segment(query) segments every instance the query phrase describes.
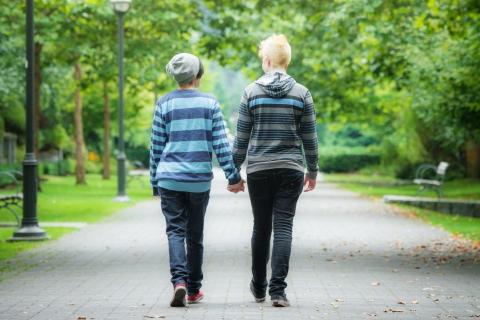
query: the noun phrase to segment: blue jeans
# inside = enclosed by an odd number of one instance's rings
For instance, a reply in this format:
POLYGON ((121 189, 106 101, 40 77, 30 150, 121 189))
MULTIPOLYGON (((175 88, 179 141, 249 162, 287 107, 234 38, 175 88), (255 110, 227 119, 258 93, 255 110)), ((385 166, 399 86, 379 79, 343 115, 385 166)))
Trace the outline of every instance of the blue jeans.
POLYGON ((270 242, 273 225, 273 244, 271 268, 272 273, 269 285, 269 292, 270 296, 283 295, 287 285, 285 281, 288 273, 291 250, 293 221, 298 199, 302 191, 304 178, 303 172, 291 169, 272 169, 252 173, 247 175, 248 188, 254 219, 253 235, 251 239, 253 284, 255 291, 261 292, 267 289, 267 265, 270 254, 270 242))
POLYGON ((203 278, 202 268, 203 258, 203 240, 204 218, 209 199, 209 191, 199 193, 181 192, 160 188, 161 204, 162 210, 166 220, 166 233, 168 238, 170 262, 171 281, 173 285, 184 283, 187 285, 188 294, 192 295, 197 293, 201 287, 201 282, 203 278))

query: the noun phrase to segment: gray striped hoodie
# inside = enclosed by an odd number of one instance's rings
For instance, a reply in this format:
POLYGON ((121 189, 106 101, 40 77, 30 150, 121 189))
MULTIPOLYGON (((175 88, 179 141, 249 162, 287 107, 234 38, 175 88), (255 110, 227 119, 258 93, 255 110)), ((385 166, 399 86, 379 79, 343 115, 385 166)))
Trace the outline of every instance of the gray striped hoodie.
POLYGON ((239 111, 239 117, 237 125, 237 135, 234 143, 233 154, 234 161, 238 169, 246 159, 247 161, 247 174, 268 169, 286 168, 304 171, 304 161, 307 168, 307 176, 315 178, 318 171, 318 151, 315 110, 311 95, 307 88, 298 83, 289 75, 279 72, 266 74, 245 88, 241 101, 239 111))

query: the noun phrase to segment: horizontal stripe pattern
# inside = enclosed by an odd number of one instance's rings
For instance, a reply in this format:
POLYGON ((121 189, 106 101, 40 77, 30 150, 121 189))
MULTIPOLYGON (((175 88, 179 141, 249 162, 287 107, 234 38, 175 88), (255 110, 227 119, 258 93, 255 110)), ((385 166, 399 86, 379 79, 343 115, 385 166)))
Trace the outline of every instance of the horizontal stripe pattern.
POLYGON ((296 99, 284 98, 258 98, 252 100, 248 102, 248 104, 250 108, 254 108, 260 106, 269 106, 267 105, 276 106, 280 106, 293 107, 297 108, 302 109, 304 108, 304 104, 303 102, 296 99))
POLYGON ((310 92, 303 85, 296 84, 285 97, 274 98, 267 95, 258 84, 252 83, 245 89, 241 100, 237 125, 237 135, 234 143, 233 156, 235 163, 238 168, 242 165, 248 154, 247 173, 268 167, 268 163, 274 163, 278 166, 282 166, 290 168, 305 163, 310 176, 316 175, 318 168, 318 146, 316 128, 316 116, 313 102, 310 92))
POLYGON ((177 191, 196 192, 210 186, 210 181, 213 177, 212 172, 212 156, 214 152, 221 166, 230 182, 235 182, 239 180, 240 176, 234 164, 229 143, 226 136, 221 112, 218 102, 213 96, 202 93, 196 90, 176 90, 160 98, 155 105, 154 115, 152 123, 150 151, 150 178, 152 187, 159 187, 172 188, 177 191))

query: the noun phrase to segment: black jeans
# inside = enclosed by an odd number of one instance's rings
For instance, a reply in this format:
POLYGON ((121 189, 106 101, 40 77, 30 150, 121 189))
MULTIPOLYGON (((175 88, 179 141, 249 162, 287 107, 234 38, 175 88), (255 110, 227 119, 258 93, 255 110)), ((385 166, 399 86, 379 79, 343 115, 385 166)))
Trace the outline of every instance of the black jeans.
POLYGON ((270 243, 273 222, 273 244, 271 268, 272 272, 269 287, 269 295, 282 295, 287 285, 285 281, 288 273, 291 250, 293 221, 298 199, 302 191, 304 178, 303 172, 291 169, 271 169, 252 173, 247 175, 248 189, 254 217, 254 224, 251 242, 252 248, 252 268, 254 288, 259 291, 266 290, 267 284, 267 264, 269 259, 270 243))
POLYGON ((173 285, 184 283, 187 285, 188 294, 192 295, 197 293, 201 287, 201 282, 203 278, 202 268, 203 258, 203 240, 204 218, 209 199, 209 191, 200 193, 181 192, 160 188, 161 204, 162 210, 166 220, 166 231, 168 238, 170 262, 171 281, 173 285))

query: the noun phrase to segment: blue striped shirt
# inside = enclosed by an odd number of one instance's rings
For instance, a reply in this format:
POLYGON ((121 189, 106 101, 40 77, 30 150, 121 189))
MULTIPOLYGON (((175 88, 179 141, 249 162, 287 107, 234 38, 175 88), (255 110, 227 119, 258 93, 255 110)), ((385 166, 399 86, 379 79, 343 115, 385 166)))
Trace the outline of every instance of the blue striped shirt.
POLYGON ((230 184, 238 183, 241 178, 239 172, 235 167, 232 156, 231 149, 226 136, 222 114, 218 102, 213 96, 194 90, 176 90, 158 99, 154 113, 151 136, 150 153, 150 172, 151 184, 154 189, 160 187, 176 191, 193 192, 204 192, 209 190, 213 176, 212 171, 212 156, 214 152, 230 184))

